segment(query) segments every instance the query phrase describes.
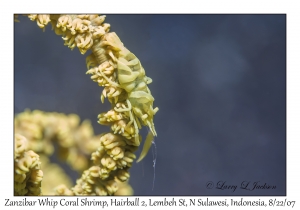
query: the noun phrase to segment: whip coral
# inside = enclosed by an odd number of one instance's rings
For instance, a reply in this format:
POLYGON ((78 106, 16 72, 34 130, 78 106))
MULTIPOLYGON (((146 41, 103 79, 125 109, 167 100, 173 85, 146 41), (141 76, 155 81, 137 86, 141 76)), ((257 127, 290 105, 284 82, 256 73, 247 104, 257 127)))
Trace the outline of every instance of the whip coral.
POLYGON ((76 182, 75 186, 71 187, 68 177, 63 174, 62 184, 55 188, 55 195, 121 195, 132 194, 132 188, 126 183, 130 177, 129 170, 136 157, 134 153, 142 142, 142 138, 139 131, 143 126, 147 126, 150 130, 145 142, 139 161, 146 155, 153 139, 157 134, 154 124, 153 119, 158 109, 153 107, 154 98, 148 86, 152 82, 151 78, 147 77, 139 59, 125 47, 115 32, 109 32, 111 26, 105 22, 105 15, 60 15, 34 14, 28 16, 30 20, 36 21, 38 26, 43 29, 50 23, 55 33, 62 36, 65 45, 71 49, 78 48, 81 54, 85 54, 89 49, 92 53, 86 57, 87 74, 91 75, 91 79, 103 88, 101 98, 102 104, 106 97, 111 105, 111 109, 106 113, 99 113, 98 118, 98 124, 111 126, 110 132, 95 137, 90 122, 84 121, 81 125, 78 115, 67 115, 56 113, 46 113, 36 110, 32 112, 28 110, 17 115, 15 119, 15 195, 39 195, 47 193, 40 187, 43 180, 43 172, 52 173, 42 164, 45 162, 59 173, 63 173, 58 166, 49 163, 47 156, 53 155, 55 144, 59 158, 65 161, 75 170, 82 174, 76 182), (39 158, 44 161, 39 163, 39 158), (90 161, 87 157, 91 157, 90 161))

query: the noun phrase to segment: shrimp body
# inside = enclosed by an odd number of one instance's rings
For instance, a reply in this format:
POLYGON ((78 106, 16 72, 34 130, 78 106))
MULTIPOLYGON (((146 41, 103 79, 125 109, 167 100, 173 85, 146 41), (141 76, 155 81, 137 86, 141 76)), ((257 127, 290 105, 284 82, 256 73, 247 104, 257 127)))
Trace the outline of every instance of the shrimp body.
MULTIPOLYGON (((149 127, 153 135, 157 136, 154 125, 153 121, 153 117, 158 110, 158 108, 153 109, 154 98, 151 93, 147 85, 151 83, 153 80, 145 75, 145 71, 140 62, 138 58, 126 48, 115 33, 108 33, 105 38, 106 38, 105 44, 107 44, 109 48, 116 52, 117 58, 111 53, 111 57, 117 64, 118 80, 121 88, 123 88, 128 94, 128 107, 131 107, 131 110, 138 119, 130 119, 137 125, 135 126, 137 129, 139 122, 136 121, 141 120, 143 125, 145 125, 149 127)), ((117 109, 117 111, 126 111, 123 109, 117 109)))

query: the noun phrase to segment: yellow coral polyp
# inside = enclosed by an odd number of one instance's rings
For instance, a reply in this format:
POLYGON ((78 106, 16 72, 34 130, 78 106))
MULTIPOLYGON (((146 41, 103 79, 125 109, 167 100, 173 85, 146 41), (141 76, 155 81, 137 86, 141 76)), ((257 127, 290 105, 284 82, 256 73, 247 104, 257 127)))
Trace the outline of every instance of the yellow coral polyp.
POLYGON ((67 31, 65 30, 71 27, 72 20, 71 16, 67 15, 64 15, 60 17, 57 22, 56 27, 59 28, 61 27, 62 31, 67 31))
POLYGON ((50 21, 50 15, 38 15, 37 19, 37 23, 40 28, 44 28, 50 21))
POLYGON ((72 51, 76 46, 76 44, 75 40, 76 36, 73 35, 69 32, 67 32, 64 37, 61 38, 65 41, 64 44, 64 45, 68 46, 72 51))
POLYGON ((86 51, 90 49, 93 44, 92 34, 90 33, 83 33, 85 34, 80 34, 76 36, 75 41, 77 46, 82 54, 85 54, 86 51))
POLYGON ((135 137, 135 135, 136 135, 134 126, 131 123, 130 125, 127 119, 127 121, 123 120, 120 120, 116 122, 111 126, 111 128, 115 135, 117 133, 123 136, 128 139, 135 137))
POLYGON ((104 187, 100 186, 96 186, 95 189, 96 196, 97 195, 107 195, 107 192, 104 187))
POLYGON ((19 156, 27 150, 28 146, 28 145, 27 141, 25 137, 19 134, 15 134, 15 158, 19 157, 19 156))
POLYGON ((131 153, 133 152, 128 151, 127 152, 126 151, 123 159, 128 163, 132 163, 136 157, 135 154, 131 153))
POLYGON ((107 181, 105 185, 105 189, 106 188, 109 195, 111 195, 115 193, 118 189, 118 185, 117 185, 116 181, 112 180, 108 181, 107 181))
POLYGON ((110 156, 106 156, 101 159, 101 164, 106 168, 111 171, 114 170, 116 170, 117 166, 116 168, 116 163, 110 156))
POLYGON ((114 160, 122 159, 124 156, 124 150, 120 147, 114 147, 113 149, 109 150, 107 150, 107 154, 111 156, 113 159, 114 160))
POLYGON ((106 149, 111 149, 117 146, 125 146, 126 144, 124 140, 123 140, 121 136, 115 135, 111 133, 108 133, 106 134, 100 138, 101 143, 104 147, 106 149))
MULTIPOLYGON (((43 173, 40 169, 40 165, 39 156, 35 153, 33 151, 27 150, 29 148, 25 147, 21 150, 15 150, 15 153, 18 153, 18 155, 15 155, 14 166, 14 194, 17 195, 41 195, 41 184, 43 177, 43 173)), ((28 140, 23 136, 19 135, 15 135, 15 144, 19 144, 21 139, 27 146, 26 142, 28 140)))
POLYGON ((90 172, 91 176, 95 177, 99 177, 100 171, 100 167, 98 166, 93 166, 90 168, 90 172))
POLYGON ((117 178, 123 182, 127 181, 129 179, 130 175, 127 170, 119 170, 117 174, 117 178))
POLYGON ((18 169, 16 169, 16 173, 21 174, 25 174, 23 173, 29 172, 29 170, 31 166, 33 161, 32 160, 27 154, 26 156, 17 163, 18 169))
POLYGON ((34 183, 36 184, 42 181, 43 177, 43 172, 40 170, 34 170, 31 174, 30 180, 34 183))
POLYGON ((65 195, 70 196, 75 194, 70 190, 63 184, 58 186, 55 188, 55 190, 57 195, 65 195))

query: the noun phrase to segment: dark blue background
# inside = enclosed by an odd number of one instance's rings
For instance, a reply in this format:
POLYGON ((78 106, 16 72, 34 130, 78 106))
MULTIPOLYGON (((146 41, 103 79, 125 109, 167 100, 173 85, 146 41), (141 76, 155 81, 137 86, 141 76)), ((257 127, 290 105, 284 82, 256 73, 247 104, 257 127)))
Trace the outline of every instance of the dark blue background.
MULTIPOLYGON (((154 190, 152 188, 154 173, 152 152, 140 163, 132 165, 130 182, 135 191, 135 195, 286 195, 286 15, 107 15, 106 22, 111 24, 111 30, 117 33, 126 47, 139 58, 148 75, 154 81, 149 86, 155 99, 154 106, 160 109, 155 118, 155 124, 158 136, 155 140, 157 150, 154 190), (272 190, 263 189, 250 191, 238 189, 234 192, 231 190, 207 189, 205 184, 211 180, 216 188, 218 181, 226 181, 226 185, 239 185, 244 181, 264 183, 277 187, 272 190)), ((14 61, 14 113, 22 112, 26 108, 79 114, 82 119, 91 119, 97 134, 107 131, 108 127, 97 124, 97 114, 109 110, 109 103, 101 104, 100 97, 102 89, 86 75, 85 57, 76 48, 72 51, 63 45, 63 40, 52 31, 49 25, 45 33, 26 17, 19 17, 22 23, 15 23, 14 61)), ((141 133, 146 136, 147 128, 141 133)))

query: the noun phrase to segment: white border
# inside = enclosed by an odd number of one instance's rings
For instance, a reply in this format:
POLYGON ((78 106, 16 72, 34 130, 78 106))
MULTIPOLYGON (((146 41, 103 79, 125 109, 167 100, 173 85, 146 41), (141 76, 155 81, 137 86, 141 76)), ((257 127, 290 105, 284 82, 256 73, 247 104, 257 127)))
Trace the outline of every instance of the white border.
MULTIPOLYGON (((300 205, 299 194, 300 187, 298 179, 299 177, 299 147, 300 127, 298 122, 300 118, 299 109, 300 105, 299 100, 299 51, 300 47, 299 40, 300 35, 299 30, 300 22, 299 24, 300 17, 297 5, 291 3, 297 1, 290 1, 287 4, 282 1, 267 1, 259 0, 243 1, 239 0, 233 1, 192 1, 188 0, 182 1, 164 1, 160 0, 142 1, 138 0, 132 1, 124 1, 117 0, 111 1, 91 0, 80 3, 68 1, 53 1, 1 1, 0 5, 1 11, 1 17, 0 21, 1 31, 0 35, 1 45, 1 68, 0 72, 1 86, 0 85, 1 105, 0 113, 1 119, 1 154, 0 163, 2 168, 1 173, 2 180, 0 205, 4 207, 4 198, 12 198, 12 175, 13 166, 12 162, 13 156, 11 151, 13 134, 13 46, 13 13, 74 13, 123 13, 211 13, 215 14, 218 13, 276 13, 287 14, 287 197, 277 197, 280 199, 297 200, 296 209, 300 205), (91 8, 87 8, 83 12, 84 4, 96 5, 91 8)), ((233 199, 237 199, 240 197, 210 197, 211 200, 233 199)), ((247 200, 258 200, 256 199, 268 200, 270 197, 246 197, 247 200)), ((38 205, 31 209, 40 209, 38 205)), ((148 199, 146 196, 141 199, 148 199)), ((133 207, 126 207, 127 210, 133 207)), ((156 200, 160 197, 154 197, 156 200)), ((59 208, 55 209, 63 209, 63 207, 59 208)))

